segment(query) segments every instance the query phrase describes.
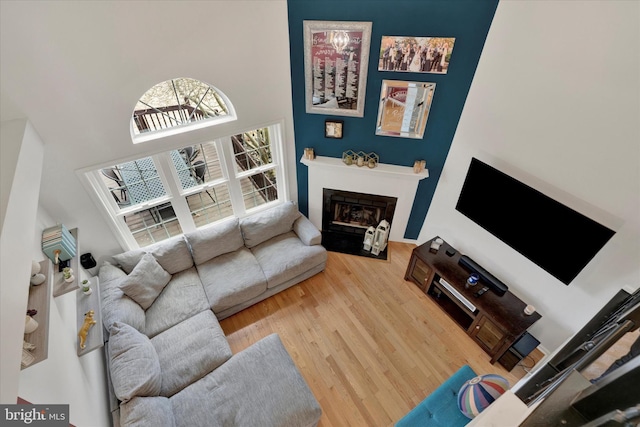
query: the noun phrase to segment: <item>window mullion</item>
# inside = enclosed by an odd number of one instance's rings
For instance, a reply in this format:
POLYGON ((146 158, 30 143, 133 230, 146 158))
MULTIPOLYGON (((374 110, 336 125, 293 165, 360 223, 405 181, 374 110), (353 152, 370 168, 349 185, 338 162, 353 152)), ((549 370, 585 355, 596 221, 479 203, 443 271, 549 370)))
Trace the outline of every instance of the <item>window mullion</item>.
POLYGON ((288 181, 285 175, 286 174, 285 167, 286 163, 284 146, 285 142, 284 133, 284 122, 279 125, 272 125, 268 127, 270 138, 270 146, 272 157, 272 163, 275 164, 276 180, 278 188, 278 199, 281 201, 290 201, 290 196, 288 186, 288 181))
POLYGON ((190 210, 185 198, 181 194, 182 190, 179 178, 171 159, 169 152, 166 152, 153 156, 155 164, 156 162, 158 174, 167 192, 171 204, 184 234, 196 230, 195 224, 191 216, 190 210))
POLYGON ((218 152, 222 152, 221 160, 223 172, 229 179, 228 185, 234 216, 241 217, 245 216, 246 212, 243 199, 241 184, 240 180, 235 173, 235 158, 231 141, 231 137, 225 137, 215 141, 218 152))
POLYGON ((259 166, 258 166, 248 170, 240 172, 236 172, 235 176, 239 179, 244 178, 271 170, 276 169, 277 165, 274 163, 271 163, 259 166))

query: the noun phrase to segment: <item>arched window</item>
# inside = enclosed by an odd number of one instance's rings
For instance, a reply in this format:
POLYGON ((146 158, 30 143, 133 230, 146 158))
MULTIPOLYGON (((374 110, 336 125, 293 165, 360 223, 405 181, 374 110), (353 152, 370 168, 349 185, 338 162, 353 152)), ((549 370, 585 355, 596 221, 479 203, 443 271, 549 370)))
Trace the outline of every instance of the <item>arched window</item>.
POLYGON ((131 123, 131 134, 133 143, 138 143, 203 127, 211 126, 235 120, 237 118, 232 104, 224 94, 212 86, 192 78, 176 78, 157 84, 144 93, 137 103, 132 114, 131 123))

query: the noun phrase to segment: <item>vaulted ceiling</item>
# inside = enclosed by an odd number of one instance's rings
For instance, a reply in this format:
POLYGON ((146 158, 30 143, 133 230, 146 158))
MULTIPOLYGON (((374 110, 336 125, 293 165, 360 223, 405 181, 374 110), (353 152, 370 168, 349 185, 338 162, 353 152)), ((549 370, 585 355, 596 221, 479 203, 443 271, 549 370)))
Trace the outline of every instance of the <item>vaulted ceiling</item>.
POLYGON ((72 212, 92 204, 76 176, 77 170, 190 144, 284 120, 287 134, 293 134, 286 0, 269 1, 158 1, 154 2, 4 1, 0 3, 0 81, 1 121, 27 117, 45 144, 45 158, 40 200, 57 220, 68 220, 72 212), (155 84, 175 77, 191 77, 213 85, 231 98, 238 115, 238 121, 190 134, 188 141, 180 136, 142 144, 132 144, 129 127, 131 114, 140 96, 155 84), (65 207, 59 201, 70 193, 75 194, 65 207))

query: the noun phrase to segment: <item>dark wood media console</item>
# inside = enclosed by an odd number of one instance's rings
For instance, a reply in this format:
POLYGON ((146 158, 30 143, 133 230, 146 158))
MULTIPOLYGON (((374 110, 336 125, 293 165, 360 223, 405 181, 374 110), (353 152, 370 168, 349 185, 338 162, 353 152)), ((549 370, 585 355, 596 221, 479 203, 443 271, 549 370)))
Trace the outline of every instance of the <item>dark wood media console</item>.
MULTIPOLYGON (((536 312, 528 316, 524 312, 526 304, 508 290, 502 297, 490 290, 478 297, 473 295, 484 286, 482 278, 475 287, 464 288, 470 272, 458 264, 461 255, 445 241, 436 253, 430 251, 431 240, 414 249, 404 279, 413 281, 423 292, 429 296, 482 348, 490 355, 492 364, 501 359, 532 324, 542 317, 536 312), (447 255, 447 251, 456 251, 452 256, 447 255)), ((513 364, 509 363, 504 367, 512 368, 513 364)))

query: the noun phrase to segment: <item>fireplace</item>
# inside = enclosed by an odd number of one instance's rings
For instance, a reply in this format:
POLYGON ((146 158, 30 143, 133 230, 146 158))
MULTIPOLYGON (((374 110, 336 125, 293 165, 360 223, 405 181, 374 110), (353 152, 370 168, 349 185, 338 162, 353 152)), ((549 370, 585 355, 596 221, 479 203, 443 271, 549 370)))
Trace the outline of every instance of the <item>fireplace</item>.
POLYGON ((392 224, 398 198, 323 188, 322 236, 322 243, 326 250, 382 259, 387 259, 387 249, 376 255, 363 249, 363 242, 365 233, 369 227, 376 228, 381 221, 385 220, 392 224))
POLYGON ((339 158, 316 156, 313 160, 302 157, 299 161, 308 167, 308 217, 318 230, 323 230, 323 193, 324 189, 336 189, 361 193, 382 195, 397 198, 389 235, 389 241, 406 241, 416 243, 404 238, 414 202, 419 182, 428 178, 428 169, 416 174, 412 167, 380 163, 373 169, 366 167, 348 166, 339 158))

